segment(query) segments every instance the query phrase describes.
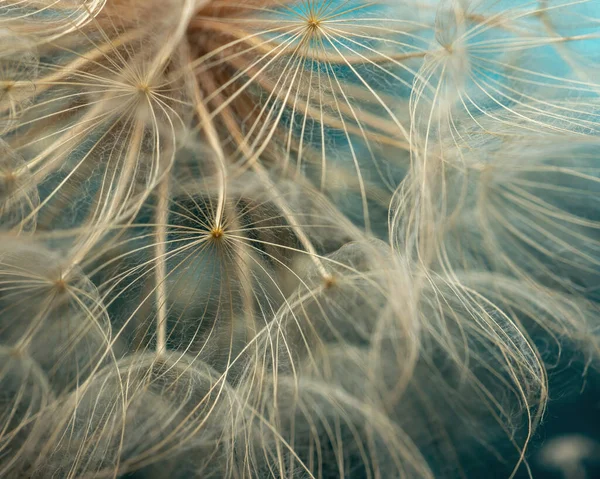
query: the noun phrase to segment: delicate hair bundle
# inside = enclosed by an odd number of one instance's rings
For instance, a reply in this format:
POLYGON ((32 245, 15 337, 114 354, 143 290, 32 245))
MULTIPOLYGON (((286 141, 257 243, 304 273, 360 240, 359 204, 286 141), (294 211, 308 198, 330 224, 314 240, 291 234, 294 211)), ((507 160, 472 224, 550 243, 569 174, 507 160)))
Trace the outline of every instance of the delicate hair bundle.
POLYGON ((597 361, 600 252, 598 201, 600 3, 595 0, 36 0, 0 0, 0 476, 8 478, 482 478, 493 467, 500 478, 528 474, 528 449, 551 395, 548 381, 566 348, 587 368, 597 361))

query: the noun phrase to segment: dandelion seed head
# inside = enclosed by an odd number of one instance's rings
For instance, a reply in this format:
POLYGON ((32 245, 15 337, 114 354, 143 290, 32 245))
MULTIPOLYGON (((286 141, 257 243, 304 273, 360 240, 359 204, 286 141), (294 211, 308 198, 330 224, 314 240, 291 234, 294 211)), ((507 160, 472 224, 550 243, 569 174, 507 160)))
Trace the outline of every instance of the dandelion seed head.
POLYGON ((595 161, 599 126, 596 43, 599 21, 589 2, 545 1, 243 0, 0 0, 0 477, 213 477, 217 478, 458 477, 486 474, 495 464, 510 478, 520 468, 551 394, 549 379, 566 346, 594 356, 600 351, 597 318, 600 217, 594 209, 600 174, 595 161))

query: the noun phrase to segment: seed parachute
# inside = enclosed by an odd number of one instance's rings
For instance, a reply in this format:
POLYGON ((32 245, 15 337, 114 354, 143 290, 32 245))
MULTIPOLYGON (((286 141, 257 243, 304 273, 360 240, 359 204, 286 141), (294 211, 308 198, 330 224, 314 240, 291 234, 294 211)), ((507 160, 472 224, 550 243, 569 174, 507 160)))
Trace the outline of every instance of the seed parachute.
POLYGON ((0 478, 267 478, 328 479, 448 478, 533 477, 529 452, 550 400, 568 389, 551 387, 566 358, 591 375, 600 354, 600 0, 0 0, 0 478))

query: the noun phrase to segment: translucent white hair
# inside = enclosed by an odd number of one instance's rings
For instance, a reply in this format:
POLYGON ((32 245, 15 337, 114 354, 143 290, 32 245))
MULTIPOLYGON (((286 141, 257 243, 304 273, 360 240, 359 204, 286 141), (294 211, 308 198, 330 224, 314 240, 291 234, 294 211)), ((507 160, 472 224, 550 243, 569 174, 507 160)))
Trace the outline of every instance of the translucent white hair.
POLYGON ((526 454, 553 394, 549 381, 564 350, 575 351, 585 370, 597 365, 600 247, 599 180, 600 5, 594 0, 74 0, 0 0, 0 476, 8 478, 458 478, 483 477, 492 467, 503 478, 530 471, 526 454))

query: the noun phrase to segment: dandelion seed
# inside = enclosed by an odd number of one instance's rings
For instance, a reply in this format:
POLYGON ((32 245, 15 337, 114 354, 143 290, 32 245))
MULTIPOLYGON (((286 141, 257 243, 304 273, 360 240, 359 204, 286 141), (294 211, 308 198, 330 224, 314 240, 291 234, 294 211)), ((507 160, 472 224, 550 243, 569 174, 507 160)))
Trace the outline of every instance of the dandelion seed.
MULTIPOLYGON (((164 44, 152 34, 160 24, 177 23, 185 11, 170 14, 149 24, 131 23, 118 16, 118 7, 107 7, 95 19, 54 43, 39 47, 47 61, 40 65, 39 76, 27 79, 34 84, 35 99, 29 98, 30 105, 22 111, 22 120, 10 129, 7 141, 26 158, 26 164, 35 182, 48 191, 35 213, 48 211, 46 221, 57 223, 56 209, 82 195, 91 194, 94 200, 78 201, 77 220, 85 216, 90 223, 108 222, 135 209, 135 201, 144 200, 144 187, 152 187, 172 163, 178 135, 185 125, 182 115, 181 85, 169 77, 168 70, 176 59, 177 43, 172 37, 164 44)), ((139 16, 137 22, 142 22, 148 14, 146 9, 132 3, 139 16)))
POLYGON ((96 288, 80 272, 72 271, 68 276, 64 275, 59 257, 38 244, 4 237, 0 254, 0 343, 32 358, 47 376, 49 386, 59 392, 73 388, 100 362, 111 344, 111 326, 96 288))
POLYGON ((597 317, 598 239, 596 152, 599 120, 597 70, 598 12, 591 1, 540 0, 536 2, 345 0, 0 0, 0 427, 0 477, 293 478, 461 478, 495 473, 508 478, 527 468, 527 453, 553 391, 550 380, 565 348, 573 349, 593 365, 599 351, 597 317))
POLYGON ((9 30, 18 35, 23 35, 34 39, 39 42, 46 42, 54 40, 84 26, 92 20, 104 7, 106 0, 4 0, 0 5, 0 28, 9 30))
POLYGON ((366 182, 371 176, 370 169, 382 171, 380 152, 382 144, 406 149, 408 134, 401 113, 393 107, 394 96, 401 94, 388 86, 393 83, 398 89, 410 86, 411 61, 423 57, 425 52, 416 33, 422 25, 397 19, 392 5, 354 1, 339 5, 334 2, 301 0, 272 8, 249 2, 233 10, 224 2, 212 2, 192 20, 191 41, 198 59, 193 62, 204 101, 210 108, 210 116, 234 156, 248 168, 261 158, 285 172, 290 170, 306 174, 326 191, 327 178, 337 167, 329 158, 341 149, 352 162, 341 167, 351 170, 361 195, 364 220, 369 224, 366 182))
POLYGON ((34 467, 46 473, 50 471, 70 477, 83 474, 100 475, 119 475, 131 470, 142 469, 150 463, 160 478, 163 474, 200 473, 205 469, 210 474, 219 468, 217 446, 226 444, 229 438, 226 418, 233 406, 232 393, 222 379, 208 366, 181 356, 164 357, 159 362, 154 355, 132 356, 113 367, 101 371, 76 394, 70 396, 56 412, 48 433, 55 441, 48 441, 34 467), (173 454, 182 442, 187 444, 182 456, 175 458, 173 454))

